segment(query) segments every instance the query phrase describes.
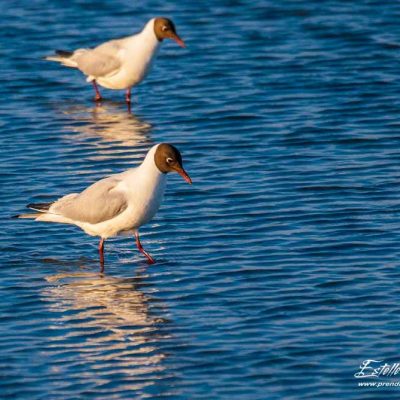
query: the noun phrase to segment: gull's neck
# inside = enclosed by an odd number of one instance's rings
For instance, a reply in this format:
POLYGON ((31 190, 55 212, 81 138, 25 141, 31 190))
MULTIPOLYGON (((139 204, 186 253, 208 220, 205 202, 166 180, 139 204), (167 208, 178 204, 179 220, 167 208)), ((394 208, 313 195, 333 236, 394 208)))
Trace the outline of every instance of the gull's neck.
POLYGON ((129 181, 132 183, 132 187, 137 188, 141 187, 141 190, 150 191, 161 185, 163 187, 165 186, 167 174, 162 173, 157 167, 155 163, 154 156, 158 145, 155 145, 150 149, 141 165, 136 168, 126 171, 128 172, 127 176, 129 181))
POLYGON ((158 40, 155 34, 154 30, 155 18, 151 18, 146 24, 140 33, 141 34, 149 36, 154 36, 154 37, 158 42, 158 40))
POLYGON ((143 46, 152 52, 155 52, 158 48, 160 43, 156 36, 154 30, 154 26, 155 18, 154 18, 147 22, 142 31, 128 38, 130 43, 135 47, 139 46, 143 46))
POLYGON ((152 147, 148 152, 145 158, 142 163, 138 168, 139 169, 143 171, 147 171, 149 173, 153 173, 157 175, 160 174, 160 175, 164 175, 157 167, 155 163, 155 154, 159 144, 157 144, 152 147))

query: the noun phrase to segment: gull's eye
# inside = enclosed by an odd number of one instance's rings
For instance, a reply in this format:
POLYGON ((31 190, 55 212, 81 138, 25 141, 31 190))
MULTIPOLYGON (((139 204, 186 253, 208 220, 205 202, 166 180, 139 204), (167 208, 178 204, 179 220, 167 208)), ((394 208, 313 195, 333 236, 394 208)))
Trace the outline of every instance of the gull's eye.
POLYGON ((167 163, 170 164, 174 161, 173 158, 168 157, 166 160, 167 163))
POLYGON ((162 32, 163 30, 164 32, 168 30, 169 30, 168 26, 164 25, 162 28, 162 32))

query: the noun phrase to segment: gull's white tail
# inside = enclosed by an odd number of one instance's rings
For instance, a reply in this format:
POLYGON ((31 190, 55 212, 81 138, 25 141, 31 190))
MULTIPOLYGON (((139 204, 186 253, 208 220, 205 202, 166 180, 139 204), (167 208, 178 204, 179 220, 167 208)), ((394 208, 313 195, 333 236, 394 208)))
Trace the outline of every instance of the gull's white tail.
POLYGON ((28 219, 35 219, 41 215, 43 214, 39 213, 28 213, 26 214, 20 214, 13 217, 11 218, 28 219))

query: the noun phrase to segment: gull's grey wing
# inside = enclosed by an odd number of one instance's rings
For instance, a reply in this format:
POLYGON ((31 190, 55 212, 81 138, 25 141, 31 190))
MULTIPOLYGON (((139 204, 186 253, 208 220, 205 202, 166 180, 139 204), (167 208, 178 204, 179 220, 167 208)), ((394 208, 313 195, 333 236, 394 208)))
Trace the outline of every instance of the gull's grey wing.
POLYGON ((76 52, 75 60, 79 69, 85 74, 96 78, 110 76, 117 72, 121 66, 121 56, 124 52, 124 50, 120 43, 120 40, 112 40, 101 45, 93 49, 87 49, 86 51, 76 52))
POLYGON ((79 194, 72 194, 65 196, 57 201, 50 207, 49 212, 63 216, 75 221, 86 222, 94 224, 106 221, 115 217, 125 210, 128 205, 127 200, 123 192, 119 191, 116 186, 121 181, 114 176, 99 181, 90 186, 79 194))

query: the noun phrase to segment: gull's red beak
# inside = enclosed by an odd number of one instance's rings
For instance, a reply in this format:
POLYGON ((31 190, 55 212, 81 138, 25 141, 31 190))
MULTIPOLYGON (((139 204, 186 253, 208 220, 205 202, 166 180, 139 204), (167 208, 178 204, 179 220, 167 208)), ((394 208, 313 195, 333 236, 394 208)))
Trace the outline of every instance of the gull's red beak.
POLYGON ((183 48, 187 47, 186 46, 184 42, 177 34, 173 34, 171 38, 172 39, 180 46, 183 48))
POLYGON ((192 184, 192 180, 191 179, 184 169, 182 167, 178 167, 177 169, 176 167, 176 171, 179 175, 183 176, 182 177, 187 183, 192 184))

